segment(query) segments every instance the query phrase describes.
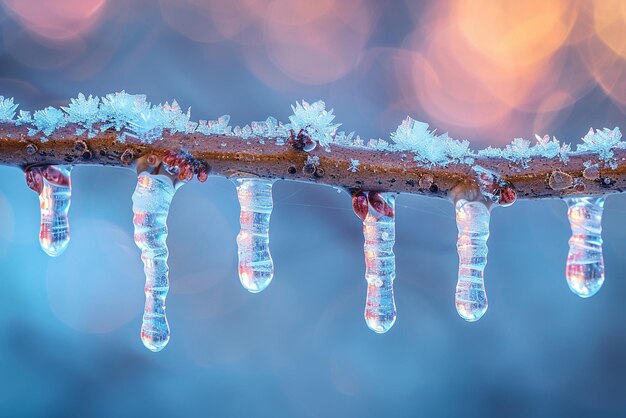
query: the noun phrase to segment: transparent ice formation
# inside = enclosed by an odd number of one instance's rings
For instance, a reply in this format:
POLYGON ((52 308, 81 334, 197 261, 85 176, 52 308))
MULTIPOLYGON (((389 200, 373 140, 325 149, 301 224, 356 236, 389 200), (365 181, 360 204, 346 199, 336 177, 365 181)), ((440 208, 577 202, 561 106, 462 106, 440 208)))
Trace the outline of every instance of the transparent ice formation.
POLYGON ((574 293, 583 298, 590 297, 597 293, 604 281, 604 265, 602 251, 601 222, 605 197, 571 197, 565 198, 568 208, 568 216, 573 234, 569 240, 569 251, 566 268, 566 276, 569 287, 574 293))
POLYGON ((70 238, 68 215, 71 199, 71 183, 70 176, 71 166, 37 166, 26 169, 25 175, 28 186, 39 195, 40 207, 40 245, 47 254, 54 257, 63 253, 69 244, 70 238))
POLYGON ((365 277, 367 281, 367 295, 364 315, 368 327, 377 333, 385 333, 392 327, 396 319, 396 308, 394 299, 393 282, 395 278, 395 256, 393 250, 395 239, 395 197, 394 193, 362 192, 353 197, 353 207, 356 213, 363 221, 365 263, 366 267, 365 277))
POLYGON ((137 185, 132 197, 134 218, 133 218, 135 243, 140 249, 146 278, 145 289, 146 301, 144 310, 141 337, 144 345, 153 352, 161 351, 169 341, 170 333, 165 311, 165 301, 169 289, 168 268, 167 262, 168 256, 168 249, 166 244, 167 232, 166 220, 168 215, 170 205, 176 189, 171 179, 164 175, 143 172, 138 177, 137 185))
POLYGON ((274 268, 269 246, 269 226, 271 213, 273 208, 272 193, 272 186, 275 180, 256 178, 240 178, 233 180, 237 187, 237 193, 240 205, 240 222, 241 228, 237 237, 239 264, 238 268, 240 280, 245 289, 253 293, 259 292, 265 289, 273 278, 274 268))
POLYGON ((458 314, 467 321, 471 322, 476 321, 482 317, 488 308, 488 303, 484 285, 483 275, 487 260, 487 241, 489 237, 490 210, 485 204, 479 201, 469 201, 462 199, 456 202, 456 219, 458 230, 457 248, 459 259, 459 270, 455 296, 455 303, 458 314))

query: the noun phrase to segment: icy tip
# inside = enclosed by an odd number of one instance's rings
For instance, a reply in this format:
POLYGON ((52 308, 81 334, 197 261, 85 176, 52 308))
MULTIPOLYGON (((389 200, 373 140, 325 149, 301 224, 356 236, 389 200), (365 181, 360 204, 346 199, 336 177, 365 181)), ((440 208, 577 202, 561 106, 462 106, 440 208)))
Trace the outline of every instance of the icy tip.
POLYGON ((61 255, 67 248, 70 240, 69 236, 65 239, 57 241, 53 241, 42 238, 40 241, 41 247, 45 253, 49 256, 53 257, 57 257, 61 255))
POLYGON ((393 326, 396 320, 395 316, 388 320, 382 320, 379 318, 368 316, 366 313, 365 318, 367 326, 373 331, 379 334, 387 333, 393 326))
POLYGON ((164 349, 167 345, 169 341, 169 334, 165 335, 155 335, 142 330, 141 338, 144 345, 148 349, 153 352, 158 352, 164 349))
POLYGON ((259 293, 264 290, 268 287, 272 279, 273 274, 265 274, 252 272, 240 272, 240 280, 242 285, 245 289, 251 293, 259 293))
POLYGON ((482 318, 486 312, 488 307, 487 303, 481 304, 457 302, 456 307, 457 312, 461 318, 468 322, 475 322, 482 318))

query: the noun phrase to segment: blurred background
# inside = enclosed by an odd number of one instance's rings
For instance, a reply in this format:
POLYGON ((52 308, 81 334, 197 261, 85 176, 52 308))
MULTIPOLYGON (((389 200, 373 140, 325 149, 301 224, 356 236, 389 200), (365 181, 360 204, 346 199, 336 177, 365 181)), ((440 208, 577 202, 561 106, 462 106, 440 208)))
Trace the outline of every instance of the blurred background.
MULTIPOLYGON (((132 239, 131 197, 136 177, 128 170, 80 166, 73 171, 72 241, 64 256, 49 259, 38 246, 39 202, 16 168, 0 168, 0 416, 240 416, 251 417, 446 416, 487 417, 625 416, 626 408, 626 259, 624 255, 626 196, 613 196, 606 204, 604 223, 606 282, 597 296, 583 301, 569 291, 564 276, 569 230, 564 202, 557 200, 525 202, 493 212, 486 285, 491 308, 481 321, 469 325, 459 318, 453 306, 457 267, 455 214, 449 202, 410 196, 398 197, 396 300, 399 318, 390 333, 376 336, 363 321, 365 289, 361 226, 347 195, 322 186, 277 182, 270 240, 277 273, 264 293, 251 295, 239 284, 235 260, 239 209, 233 184, 222 178, 186 185, 175 196, 169 219, 171 290, 167 301, 172 338, 166 350, 155 355, 144 348, 138 336, 144 299, 142 262, 132 239)), ((14 96, 25 110, 63 104, 80 92, 100 95, 119 90, 146 94, 153 103, 175 99, 198 120, 230 114, 233 126, 272 116, 285 121, 295 100, 325 100, 347 131, 356 130, 362 137, 387 137, 407 114, 476 147, 507 144, 512 138, 548 133, 575 145, 590 127, 626 127, 626 3, 622 0, 448 0, 442 1, 294 0, 0 0, 0 95, 14 96)))

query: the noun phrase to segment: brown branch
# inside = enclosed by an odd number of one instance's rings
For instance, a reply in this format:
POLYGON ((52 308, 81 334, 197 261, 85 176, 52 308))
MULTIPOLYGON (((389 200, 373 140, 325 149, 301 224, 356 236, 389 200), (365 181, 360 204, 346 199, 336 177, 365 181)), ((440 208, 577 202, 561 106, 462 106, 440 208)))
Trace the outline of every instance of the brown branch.
POLYGON ((193 161, 208 164, 211 174, 229 177, 243 173, 255 176, 317 183, 341 188, 418 194, 446 198, 454 187, 464 182, 476 183, 478 176, 472 166, 479 166, 494 174, 498 184, 514 188, 519 198, 536 198, 559 197, 575 194, 601 194, 621 192, 626 188, 626 150, 615 150, 616 169, 611 169, 593 153, 571 155, 567 164, 559 159, 534 158, 527 162, 527 166, 501 158, 476 157, 473 165, 463 164, 450 164, 444 167, 421 165, 413 160, 414 155, 409 152, 386 152, 363 148, 332 145, 330 153, 319 147, 308 153, 288 144, 278 146, 274 138, 251 138, 247 140, 231 136, 174 133, 165 132, 162 139, 148 145, 130 137, 123 144, 117 140, 117 132, 110 129, 90 139, 86 134, 76 135, 76 125, 70 125, 59 129, 43 143, 38 136, 29 136, 26 127, 3 122, 0 126, 0 164, 24 168, 33 165, 99 165, 135 168, 139 157, 154 155, 162 160, 170 151, 179 152, 184 149, 193 161), (358 171, 351 172, 351 159, 359 160, 358 171), (598 168, 585 170, 584 162, 598 163, 598 168), (307 157, 319 157, 319 165, 307 163, 307 157))

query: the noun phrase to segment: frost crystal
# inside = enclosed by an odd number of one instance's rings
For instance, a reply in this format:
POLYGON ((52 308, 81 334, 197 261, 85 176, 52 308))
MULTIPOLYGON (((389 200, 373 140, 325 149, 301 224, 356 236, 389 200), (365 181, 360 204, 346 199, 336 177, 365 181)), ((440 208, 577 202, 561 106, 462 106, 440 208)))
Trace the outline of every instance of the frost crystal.
POLYGON ((342 124, 334 124, 330 123, 334 120, 333 110, 325 111, 325 103, 322 101, 318 101, 311 104, 303 100, 302 103, 296 103, 295 107, 292 104, 293 115, 289 116, 290 123, 288 127, 297 133, 302 129, 306 131, 313 141, 315 141, 326 148, 333 141, 337 128, 342 124))
POLYGON ((134 95, 128 94, 124 91, 111 94, 107 94, 102 100, 100 108, 100 119, 104 122, 109 122, 110 126, 102 127, 106 129, 113 127, 118 131, 122 130, 130 121, 138 119, 142 113, 148 113, 150 109, 150 105, 146 100, 146 95, 134 95))
POLYGON ((231 127, 228 125, 230 120, 230 115, 224 115, 215 120, 200 120, 196 129, 197 132, 207 135, 215 134, 222 135, 227 135, 231 133, 231 127))
POLYGON ((182 110, 176 100, 174 100, 171 105, 167 102, 161 107, 160 105, 156 108, 162 108, 163 124, 163 128, 170 129, 172 133, 177 132, 185 132, 194 131, 190 128, 191 108, 188 108, 187 112, 183 113, 182 110))
POLYGON ((453 162, 459 162, 471 164, 473 161, 472 154, 469 148, 469 140, 460 141, 450 138, 447 133, 438 136, 434 134, 434 131, 429 131, 429 125, 407 117, 391 136, 394 143, 393 149, 400 151, 410 151, 415 153, 415 160, 421 162, 444 166, 453 162))
POLYGON ((351 164, 348 170, 354 173, 355 172, 359 171, 358 167, 360 163, 359 164, 359 160, 355 159, 351 159, 351 164))
POLYGON ((6 99, 2 96, 0 96, 0 122, 8 122, 12 121, 15 115, 15 112, 19 104, 14 104, 14 98, 6 98, 6 99))
POLYGON ((66 107, 62 107, 66 114, 68 122, 79 124, 87 128, 91 128, 94 123, 99 122, 99 109, 100 101, 99 97, 93 97, 90 95, 86 98, 81 92, 77 98, 71 99, 70 104, 66 107))
POLYGON ((520 138, 516 138, 503 149, 489 147, 485 149, 478 151, 478 155, 483 157, 502 158, 521 164, 523 168, 528 168, 528 163, 532 157, 541 157, 550 159, 558 156, 566 164, 569 160, 569 155, 571 148, 569 144, 562 144, 553 136, 551 140, 549 135, 540 136, 535 134, 537 143, 531 146, 530 141, 520 138))
POLYGON ((37 129, 33 130, 29 130, 29 135, 33 136, 36 132, 41 131, 46 135, 50 135, 53 131, 66 125, 67 121, 63 112, 60 110, 53 107, 48 107, 43 110, 35 111, 32 122, 37 129))
POLYGON ((17 118, 16 123, 17 125, 33 123, 32 122, 31 112, 29 111, 20 110, 17 118))
POLYGON ((617 127, 612 130, 607 128, 600 130, 599 129, 594 132, 592 127, 589 131, 582 139, 584 143, 577 146, 577 152, 582 151, 598 152, 599 158, 609 163, 612 168, 616 168, 616 163, 613 159, 615 149, 624 148, 626 144, 625 142, 621 141, 622 135, 619 129, 617 127))

